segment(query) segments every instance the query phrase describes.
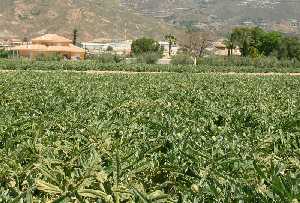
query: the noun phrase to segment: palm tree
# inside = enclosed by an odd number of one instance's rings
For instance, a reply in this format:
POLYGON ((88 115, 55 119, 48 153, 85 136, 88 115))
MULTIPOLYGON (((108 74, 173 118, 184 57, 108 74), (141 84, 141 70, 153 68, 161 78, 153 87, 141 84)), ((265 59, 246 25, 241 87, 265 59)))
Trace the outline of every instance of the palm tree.
POLYGON ((253 43, 252 40, 251 33, 251 29, 249 28, 245 28, 241 27, 243 28, 235 28, 232 33, 232 38, 235 43, 236 41, 236 45, 240 47, 241 55, 244 56, 248 56, 250 51, 251 44, 253 43))
POLYGON ((171 56, 171 50, 173 45, 176 45, 176 37, 174 35, 170 34, 169 34, 165 36, 165 40, 168 41, 169 45, 169 51, 168 49, 169 53, 169 56, 171 56))
POLYGON ((229 34, 227 38, 224 42, 225 45, 228 50, 228 56, 231 56, 233 53, 233 51, 236 47, 236 42, 234 38, 233 34, 229 34))
POLYGON ((77 44, 78 33, 78 29, 74 28, 76 29, 73 29, 73 43, 72 41, 73 45, 75 45, 77 44))

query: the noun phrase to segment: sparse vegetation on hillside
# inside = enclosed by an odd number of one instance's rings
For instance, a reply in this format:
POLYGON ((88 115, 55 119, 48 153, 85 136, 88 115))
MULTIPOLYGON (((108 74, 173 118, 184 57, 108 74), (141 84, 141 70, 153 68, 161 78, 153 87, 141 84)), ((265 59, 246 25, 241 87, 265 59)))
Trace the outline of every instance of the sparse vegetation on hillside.
POLYGON ((180 27, 192 26, 207 30, 215 30, 219 33, 228 32, 233 26, 247 24, 264 27, 268 29, 276 29, 281 31, 294 33, 295 32, 300 31, 299 19, 300 1, 274 0, 183 0, 174 0, 170 1, 154 0, 140 1, 142 0, 121 0, 128 8, 133 9, 148 16, 150 15, 165 20, 170 23, 180 27), (294 24, 294 26, 289 24, 294 24))
POLYGON ((51 1, 39 0, 21 0, 17 1, 11 0, 2 0, 0 3, 0 26, 3 30, 0 30, 0 38, 10 38, 16 36, 20 38, 23 36, 36 36, 42 33, 56 33, 72 39, 72 31, 75 27, 80 29, 80 40, 85 41, 91 40, 104 37, 106 38, 123 39, 125 30, 129 39, 133 39, 140 36, 149 36, 157 38, 163 37, 163 34, 168 32, 177 33, 178 29, 170 26, 162 21, 157 22, 157 20, 149 16, 147 17, 140 15, 125 8, 121 7, 118 0, 92 0, 70 1, 52 0, 51 1))

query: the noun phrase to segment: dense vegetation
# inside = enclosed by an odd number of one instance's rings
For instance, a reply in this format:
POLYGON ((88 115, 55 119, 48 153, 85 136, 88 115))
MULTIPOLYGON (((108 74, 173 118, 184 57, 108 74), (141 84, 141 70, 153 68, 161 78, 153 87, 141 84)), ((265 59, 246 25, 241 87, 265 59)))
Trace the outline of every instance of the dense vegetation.
MULTIPOLYGON (((264 30, 260 28, 253 28, 244 27, 240 28, 235 28, 229 36, 226 42, 227 48, 231 50, 239 46, 241 51, 242 56, 250 56, 254 58, 262 56, 271 56, 276 57, 279 59, 295 59, 300 60, 300 40, 295 37, 287 36, 279 32, 274 31, 270 32, 264 30)), ((229 51, 229 55, 232 53, 229 51)))
POLYGON ((62 55, 58 54, 53 54, 47 55, 42 54, 38 55, 35 59, 37 61, 60 61, 64 59, 64 57, 62 55))
POLYGON ((137 62, 141 64, 157 64, 158 60, 162 57, 161 56, 159 53, 151 52, 147 52, 149 53, 144 53, 137 56, 137 62))
POLYGON ((172 56, 171 63, 171 64, 176 65, 190 65, 194 64, 194 62, 192 58, 187 54, 176 54, 178 55, 172 56))
POLYGON ((137 202, 298 202, 300 198, 300 157, 299 123, 300 97, 299 92, 300 78, 288 76, 256 77, 244 76, 229 76, 178 74, 105 75, 99 76, 80 73, 41 73, 29 72, 0 73, 0 202, 32 202, 33 200, 61 202, 96 202, 137 202))
POLYGON ((137 61, 140 63, 149 64, 156 64, 157 62, 162 56, 164 50, 156 40, 149 38, 141 38, 133 41, 131 46, 132 54, 133 55, 136 57, 137 57, 137 61))
POLYGON ((163 50, 158 42, 151 38, 139 38, 141 39, 137 39, 132 42, 131 49, 133 54, 136 55, 147 53, 162 53, 163 50))
POLYGON ((125 58, 116 54, 108 53, 102 53, 104 54, 93 55, 89 55, 87 56, 87 60, 97 61, 95 62, 99 63, 119 63, 123 61, 124 59, 125 58))
MULTIPOLYGON (((13 60, 0 60, 0 70, 67 70, 84 71, 88 70, 111 71, 124 71, 147 72, 188 72, 192 73, 213 72, 258 72, 256 73, 265 72, 279 72, 283 73, 294 72, 300 72, 300 63, 296 60, 279 60, 272 58, 268 58, 256 60, 249 58, 220 57, 204 58, 198 59, 198 66, 190 65, 173 65, 143 64, 122 60, 121 58, 101 55, 103 56, 91 60, 81 61, 47 61, 13 60)), ((183 63, 181 62, 191 63, 191 61, 187 59, 187 56, 179 55, 181 58, 173 59, 171 63, 183 63)))
POLYGON ((0 49, 0 59, 6 58, 5 59, 9 58, 14 54, 10 51, 7 51, 3 49, 0 49))

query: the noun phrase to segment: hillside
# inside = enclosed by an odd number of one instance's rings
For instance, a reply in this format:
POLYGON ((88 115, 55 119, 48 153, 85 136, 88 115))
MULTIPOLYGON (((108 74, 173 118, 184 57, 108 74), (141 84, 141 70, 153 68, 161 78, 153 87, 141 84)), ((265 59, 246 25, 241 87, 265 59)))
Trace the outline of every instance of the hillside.
POLYGON ((159 38, 163 36, 163 33, 172 32, 177 32, 170 26, 169 26, 161 20, 143 16, 126 8, 120 6, 120 2, 116 0, 44 0, 4 0, 0 2, 0 38, 9 37, 28 38, 46 33, 58 33, 70 38, 72 35, 72 31, 76 26, 79 30, 81 40, 91 40, 97 38, 113 38, 122 39, 126 38, 130 39, 138 36, 145 35, 159 38))
POLYGON ((291 33, 292 32, 298 32, 300 25, 300 16, 299 12, 300 8, 300 1, 296 0, 168 0, 164 1, 158 0, 121 0, 123 6, 132 8, 146 15, 155 17, 158 19, 163 19, 173 25, 180 26, 193 25, 202 29, 214 29, 221 32, 229 29, 233 26, 242 25, 250 25, 259 26, 268 29, 273 29, 291 33))
POLYGON ((273 29, 289 33, 299 33, 300 21, 300 1, 296 0, 162 0, 50 0, 1 0, 0 5, 0 38, 11 37, 26 38, 47 33, 56 33, 71 37, 73 28, 78 28, 80 31, 80 40, 91 40, 97 38, 105 38, 130 39, 141 36, 150 36, 158 39, 168 32, 178 33, 180 29, 190 25, 197 27, 204 30, 208 29, 221 34, 238 25, 257 25, 266 29, 273 29))

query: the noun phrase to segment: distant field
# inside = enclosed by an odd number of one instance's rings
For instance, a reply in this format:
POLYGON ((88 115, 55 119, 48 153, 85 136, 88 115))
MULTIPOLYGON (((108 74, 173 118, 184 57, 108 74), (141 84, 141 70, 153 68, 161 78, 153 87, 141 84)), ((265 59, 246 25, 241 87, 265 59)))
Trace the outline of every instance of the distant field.
POLYGON ((136 64, 112 63, 100 63, 96 61, 88 61, 90 60, 82 61, 41 61, 19 60, 0 60, 0 70, 61 70, 84 71, 90 70, 99 71, 119 71, 142 72, 163 72, 186 73, 198 73, 221 72, 251 73, 300 73, 300 63, 295 63, 294 65, 292 61, 284 62, 270 60, 262 61, 249 60, 249 59, 236 62, 232 62, 224 60, 211 59, 204 62, 205 63, 197 66, 191 65, 170 65, 136 64), (240 65, 234 65, 235 63, 240 65))
POLYGON ((300 200, 300 161, 300 116, 300 77, 288 76, 270 76, 178 74, 95 74, 52 72, 27 72, 0 72, 0 202, 24 201, 31 202, 36 200, 60 202, 64 200, 76 199, 80 202, 97 202, 137 202, 239 202, 290 202, 300 200))

